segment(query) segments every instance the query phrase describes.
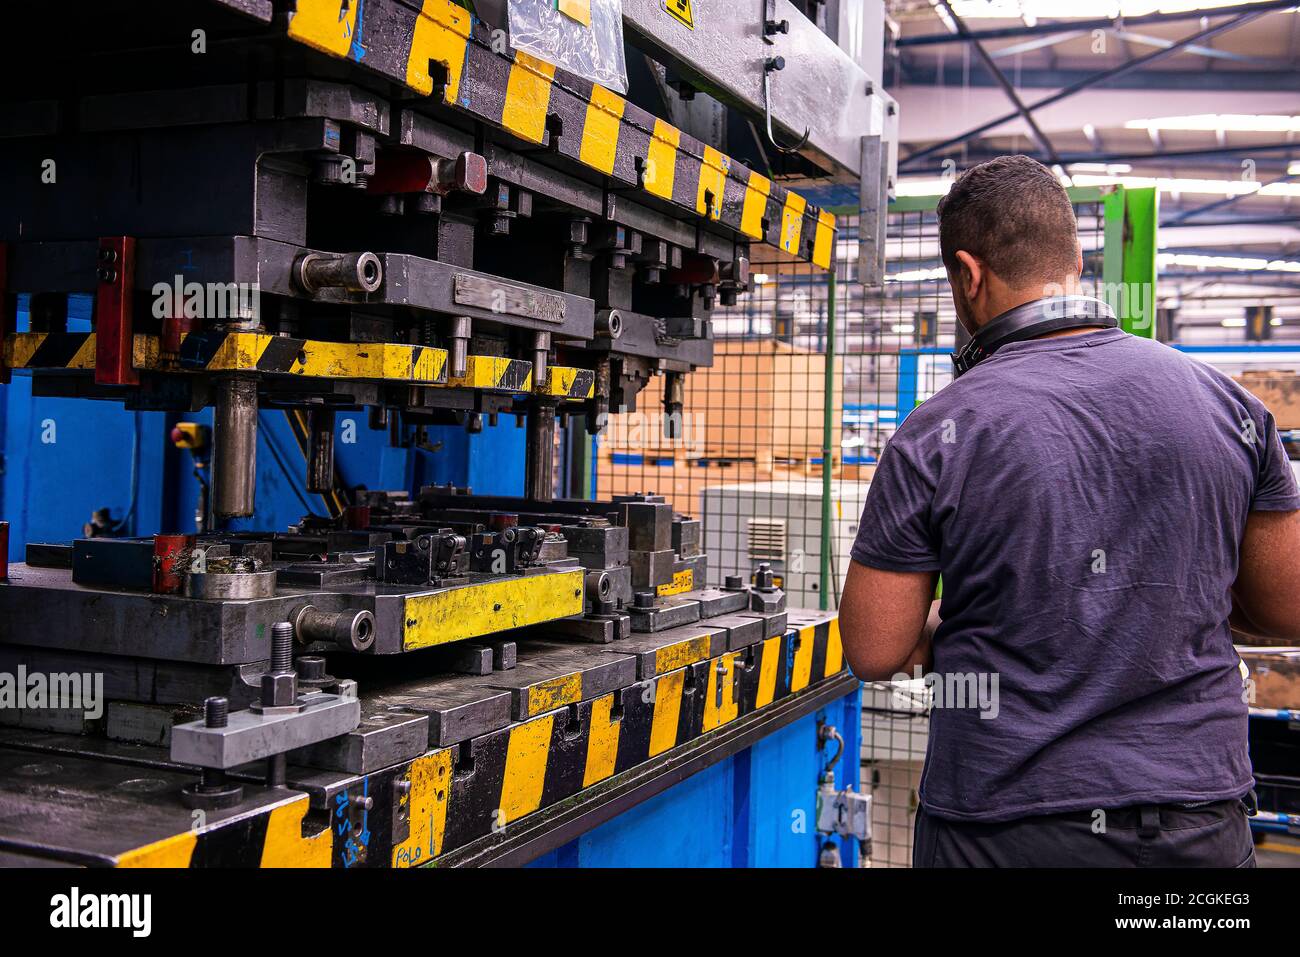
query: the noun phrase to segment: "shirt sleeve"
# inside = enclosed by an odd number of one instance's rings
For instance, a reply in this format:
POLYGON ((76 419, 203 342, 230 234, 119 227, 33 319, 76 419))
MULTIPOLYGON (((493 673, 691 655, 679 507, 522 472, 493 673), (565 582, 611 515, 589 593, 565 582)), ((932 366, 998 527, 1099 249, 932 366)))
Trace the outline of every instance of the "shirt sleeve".
POLYGON ((1251 510, 1285 511, 1300 510, 1300 491, 1295 474, 1280 439, 1273 415, 1266 413, 1259 469, 1255 490, 1251 503, 1251 510))
POLYGON ((934 488, 891 443, 885 449, 870 485, 857 536, 850 553, 853 560, 870 567, 888 571, 915 572, 940 570, 939 551, 929 528, 934 488))

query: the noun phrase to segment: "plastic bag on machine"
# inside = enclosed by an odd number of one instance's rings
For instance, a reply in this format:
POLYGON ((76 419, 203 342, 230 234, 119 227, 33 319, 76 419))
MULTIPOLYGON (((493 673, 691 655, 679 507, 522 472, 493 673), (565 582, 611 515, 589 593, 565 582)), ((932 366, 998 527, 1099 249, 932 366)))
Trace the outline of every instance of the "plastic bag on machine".
MULTIPOLYGON (((590 26, 559 10, 560 0, 508 0, 508 26, 511 46, 620 94, 627 92, 627 76, 624 55, 621 0, 590 0, 590 26)), ((586 4, 577 0, 573 5, 579 16, 586 4)))

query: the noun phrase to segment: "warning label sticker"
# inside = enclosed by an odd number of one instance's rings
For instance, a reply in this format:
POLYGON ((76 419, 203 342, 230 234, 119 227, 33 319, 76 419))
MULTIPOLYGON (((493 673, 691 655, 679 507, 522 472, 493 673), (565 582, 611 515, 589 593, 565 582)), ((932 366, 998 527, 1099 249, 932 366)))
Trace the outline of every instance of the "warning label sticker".
POLYGON ((691 0, 662 0, 662 7, 673 18, 693 31, 693 13, 691 0))

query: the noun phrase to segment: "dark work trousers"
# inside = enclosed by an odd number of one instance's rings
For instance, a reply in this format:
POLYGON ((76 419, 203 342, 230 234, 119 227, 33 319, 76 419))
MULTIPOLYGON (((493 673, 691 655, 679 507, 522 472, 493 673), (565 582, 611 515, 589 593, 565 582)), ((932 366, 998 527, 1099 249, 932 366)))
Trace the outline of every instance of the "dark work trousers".
POLYGON ((1192 867, 1255 868, 1254 848, 1244 801, 1231 800, 1190 807, 1176 804, 1133 806, 1097 812, 1087 811, 1029 817, 999 823, 961 822, 940 818, 919 807, 916 818, 913 863, 916 868, 947 867, 1192 867))

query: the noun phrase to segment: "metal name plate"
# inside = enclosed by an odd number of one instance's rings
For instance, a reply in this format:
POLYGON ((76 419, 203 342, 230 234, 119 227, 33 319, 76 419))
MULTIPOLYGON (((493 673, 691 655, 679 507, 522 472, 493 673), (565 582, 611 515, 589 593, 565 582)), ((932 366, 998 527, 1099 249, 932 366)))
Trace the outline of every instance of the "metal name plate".
POLYGON ((456 273, 453 280, 453 300, 456 304, 476 307, 496 313, 509 314, 554 323, 564 323, 567 304, 562 296, 543 293, 528 288, 507 284, 498 279, 462 273, 456 273))

